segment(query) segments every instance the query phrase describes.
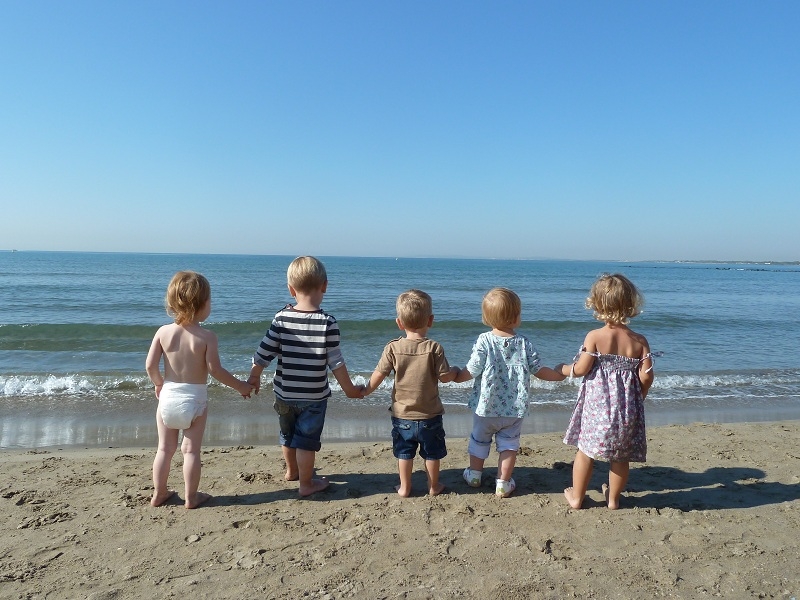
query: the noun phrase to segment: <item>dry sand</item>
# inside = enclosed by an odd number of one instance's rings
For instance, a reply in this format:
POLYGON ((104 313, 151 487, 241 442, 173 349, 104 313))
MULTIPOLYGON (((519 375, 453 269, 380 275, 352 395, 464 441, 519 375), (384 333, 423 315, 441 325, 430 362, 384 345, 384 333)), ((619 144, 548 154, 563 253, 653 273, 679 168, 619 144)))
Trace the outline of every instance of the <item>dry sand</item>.
MULTIPOLYGON (((189 512, 177 500, 161 508, 150 508, 152 449, 9 451, 0 452, 3 535, 0 544, 0 597, 7 598, 237 598, 339 599, 344 598, 649 598, 653 597, 800 598, 800 421, 775 423, 673 426, 650 429, 648 463, 634 466, 622 510, 613 512, 604 507, 599 489, 608 469, 598 463, 584 510, 569 510, 563 496, 574 452, 555 434, 525 436, 515 475, 518 490, 508 499, 495 498, 492 485, 472 490, 460 478, 466 462, 466 440, 449 438, 449 455, 442 463, 442 479, 450 492, 434 498, 423 495, 425 476, 418 459, 414 476, 418 494, 403 500, 392 492, 398 478, 389 443, 327 444, 318 455, 319 474, 330 477, 332 488, 310 499, 298 500, 296 483, 284 483, 279 447, 208 448, 204 452, 201 488, 215 496, 207 505, 189 512)), ((173 487, 183 490, 179 456, 175 458, 171 480, 173 487)))

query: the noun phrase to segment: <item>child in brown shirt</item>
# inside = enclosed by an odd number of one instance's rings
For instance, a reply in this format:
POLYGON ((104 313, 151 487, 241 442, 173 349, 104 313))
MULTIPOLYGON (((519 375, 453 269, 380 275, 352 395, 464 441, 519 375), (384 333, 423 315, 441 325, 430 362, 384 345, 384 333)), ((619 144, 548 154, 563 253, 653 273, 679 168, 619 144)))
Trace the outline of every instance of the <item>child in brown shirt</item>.
POLYGON ((393 340, 387 344, 363 394, 367 395, 376 389, 389 374, 395 373, 392 395, 392 431, 394 456, 398 459, 400 483, 395 489, 400 496, 407 497, 411 494, 411 479, 414 458, 418 447, 428 475, 428 491, 430 495, 439 495, 445 488, 439 481, 440 460, 447 455, 442 417, 444 410, 438 391, 438 384, 453 381, 460 370, 456 367, 450 367, 440 344, 425 337, 434 320, 431 297, 423 291, 413 289, 399 295, 396 303, 398 327, 406 332, 406 337, 393 340))

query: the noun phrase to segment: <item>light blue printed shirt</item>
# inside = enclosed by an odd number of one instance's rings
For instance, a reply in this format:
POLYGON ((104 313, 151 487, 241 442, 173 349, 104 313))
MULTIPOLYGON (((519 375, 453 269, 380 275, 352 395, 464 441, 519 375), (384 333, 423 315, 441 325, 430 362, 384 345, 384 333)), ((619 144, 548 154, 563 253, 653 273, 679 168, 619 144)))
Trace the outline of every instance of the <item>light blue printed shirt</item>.
POLYGON ((523 336, 501 337, 487 331, 478 337, 466 367, 474 379, 473 391, 469 405, 477 415, 487 417, 512 417, 523 418, 528 414, 530 378, 531 373, 536 373, 540 368, 539 355, 529 340, 523 336))

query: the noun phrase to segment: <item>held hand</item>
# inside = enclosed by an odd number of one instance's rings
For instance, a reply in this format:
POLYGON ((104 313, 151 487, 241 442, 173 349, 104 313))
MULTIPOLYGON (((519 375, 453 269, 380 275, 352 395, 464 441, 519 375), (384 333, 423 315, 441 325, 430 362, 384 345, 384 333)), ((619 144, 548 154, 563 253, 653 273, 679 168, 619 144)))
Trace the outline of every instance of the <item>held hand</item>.
POLYGON ((158 400, 160 398, 160 394, 163 387, 163 384, 159 385, 155 385, 155 395, 158 400))
POLYGON ((243 398, 250 398, 254 387, 250 384, 246 382, 241 382, 241 385, 238 387, 237 391, 241 394, 243 398))
POLYGON ((247 383, 251 386, 255 394, 258 394, 260 390, 260 376, 251 376, 247 379, 247 383))
POLYGON ((345 395, 349 398, 363 398, 363 386, 359 385, 352 385, 351 389, 345 391, 345 395))

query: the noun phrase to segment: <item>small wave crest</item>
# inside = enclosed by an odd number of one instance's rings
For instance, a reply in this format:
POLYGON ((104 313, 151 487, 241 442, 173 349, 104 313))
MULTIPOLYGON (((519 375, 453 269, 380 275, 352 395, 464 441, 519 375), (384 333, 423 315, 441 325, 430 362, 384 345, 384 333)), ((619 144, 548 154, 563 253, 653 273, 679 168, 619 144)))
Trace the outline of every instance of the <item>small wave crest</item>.
MULTIPOLYGON (((151 392, 153 387, 147 375, 125 375, 121 376, 107 375, 66 374, 66 375, 30 376, 0 376, 0 397, 35 398, 39 397, 66 396, 74 397, 81 396, 93 397, 111 392, 134 393, 146 391, 151 392)), ((262 389, 272 385, 272 376, 262 377, 262 389)), ((210 387, 225 387, 213 379, 208 382, 210 387)), ((246 379, 246 375, 240 375, 240 379, 246 379)))
POLYGON ((34 376, 27 377, 23 376, 0 377, 0 395, 8 397, 26 397, 72 395, 92 395, 112 390, 131 389, 139 389, 144 387, 144 383, 150 381, 145 377, 123 378, 102 378, 80 375, 49 375, 44 377, 34 376))

